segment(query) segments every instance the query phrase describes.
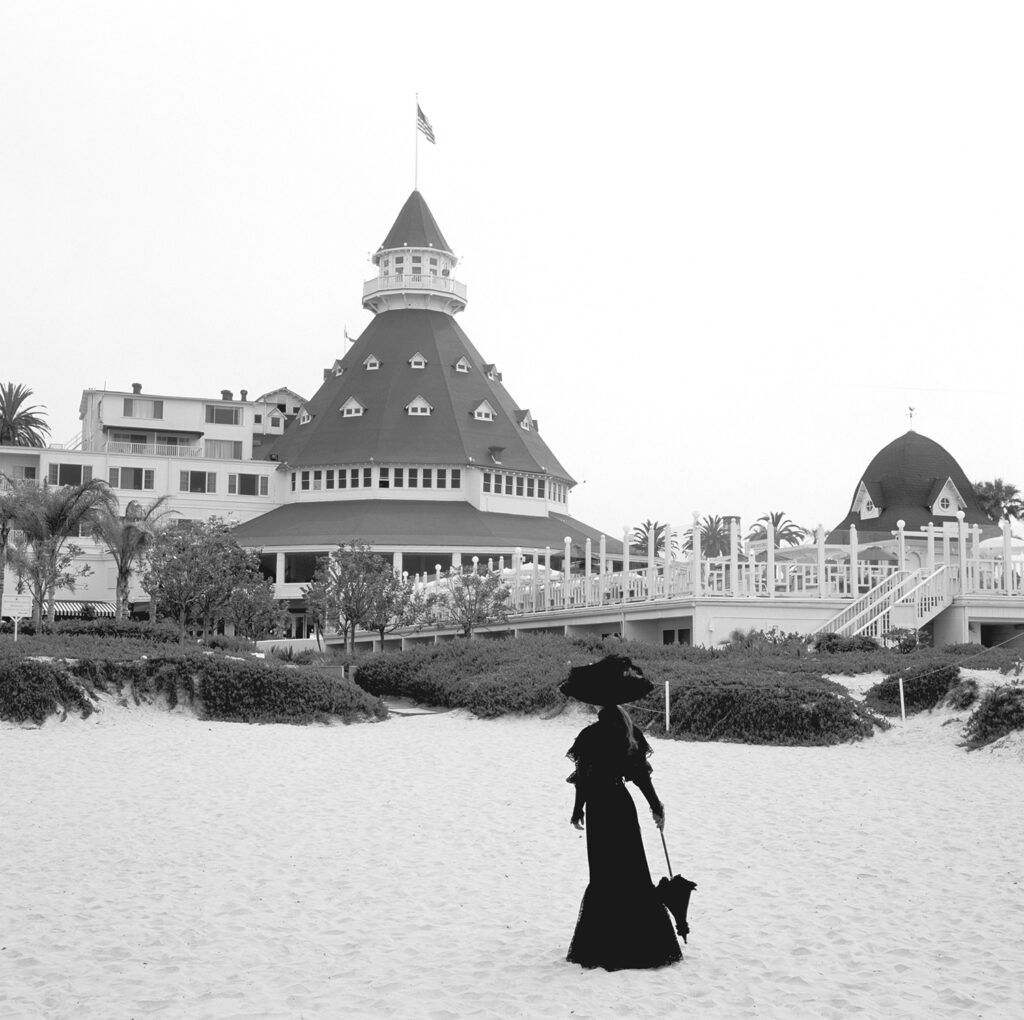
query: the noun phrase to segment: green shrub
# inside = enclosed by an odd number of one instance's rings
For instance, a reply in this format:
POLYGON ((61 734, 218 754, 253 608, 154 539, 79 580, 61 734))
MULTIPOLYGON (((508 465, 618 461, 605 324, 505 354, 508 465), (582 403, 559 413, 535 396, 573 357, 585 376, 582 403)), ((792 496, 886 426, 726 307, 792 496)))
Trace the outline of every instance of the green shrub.
POLYGON ((977 682, 972 679, 965 679, 956 684, 949 692, 946 701, 949 706, 955 709, 960 710, 968 708, 978 700, 979 690, 977 682))
POLYGON ((994 688, 985 694, 964 728, 965 746, 972 750, 982 747, 1016 730, 1024 729, 1024 687, 1014 684, 994 688))
POLYGON ((80 711, 84 719, 93 712, 93 706, 86 691, 61 664, 28 658, 0 660, 0 720, 22 723, 30 720, 40 726, 48 716, 60 712, 63 719, 69 710, 80 711))
POLYGON ((204 643, 207 647, 232 652, 250 652, 258 650, 255 642, 245 637, 215 634, 206 639, 204 643))
POLYGON ((956 665, 935 665, 925 664, 909 667, 885 678, 865 693, 864 704, 868 707, 887 715, 900 714, 899 680, 903 680, 905 710, 909 714, 934 709, 958 683, 960 678, 960 668, 956 665))
POLYGON ((835 633, 830 632, 815 636, 813 646, 814 652, 831 654, 852 652, 875 651, 881 647, 876 640, 866 635, 856 635, 849 637, 841 636, 835 633))

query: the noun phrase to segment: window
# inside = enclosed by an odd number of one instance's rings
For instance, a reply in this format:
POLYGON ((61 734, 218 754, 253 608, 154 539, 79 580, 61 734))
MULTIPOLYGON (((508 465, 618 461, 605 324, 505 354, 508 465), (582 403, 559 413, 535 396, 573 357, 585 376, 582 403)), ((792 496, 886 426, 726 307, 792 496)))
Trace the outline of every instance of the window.
POLYGON ((228 474, 228 493, 232 494, 252 496, 267 496, 269 489, 269 480, 267 476, 252 474, 228 474))
POLYGON ((516 476, 515 483, 515 495, 520 497, 524 495, 524 480, 523 476, 516 476))
POLYGON ((495 417, 495 413, 493 408, 487 401, 483 401, 474 409, 473 413, 475 420, 488 421, 493 421, 495 417))
POLYGON ((303 411, 299 417, 299 424, 302 425, 309 423, 312 419, 312 417, 307 411, 303 411))
POLYGON ((502 490, 502 473, 495 473, 493 477, 493 489, 494 493, 500 494, 502 490))
POLYGON ((291 491, 296 491, 296 472, 291 472, 291 491))
POLYGON ((343 489, 347 488, 348 478, 348 472, 344 469, 338 469, 338 488, 343 489))
POLYGON ((452 469, 451 474, 451 488, 461 488, 461 469, 452 469))
POLYGON ((35 465, 15 465, 12 470, 12 476, 15 481, 35 481, 37 478, 37 470, 35 465))
POLYGON ((428 488, 432 487, 432 480, 433 470, 430 468, 422 468, 422 488, 428 488))
POLYGON ((545 494, 545 479, 537 479, 537 494, 539 498, 544 498, 545 494))
POLYGON ((439 468, 436 472, 436 478, 437 488, 447 488, 447 470, 439 468))
POLYGON ((513 495, 513 476, 510 474, 505 474, 505 494, 509 495, 513 495))
POLYGON ((350 488, 358 488, 360 484, 360 476, 359 469, 355 468, 351 468, 349 473, 350 479, 350 488))
POLYGON ((408 415, 430 415, 432 412, 432 406, 421 396, 419 395, 405 407, 408 415))
POLYGON ((277 417, 272 417, 270 420, 271 428, 279 428, 281 425, 281 419, 277 417))
POLYGON ((342 406, 340 409, 344 417, 350 417, 361 416, 364 412, 365 408, 360 402, 351 396, 342 406))
POLYGON ((112 467, 109 471, 109 485, 114 488, 137 490, 154 490, 154 472, 148 469, 121 467, 122 468, 112 467))
POLYGON ((427 362, 423 355, 417 352, 409 360, 410 366, 414 369, 425 369, 427 362))
POLYGON ((486 493, 491 493, 491 481, 492 477, 490 472, 483 472, 483 478, 482 491, 486 493))
POLYGON ((527 497, 533 497, 535 493, 535 480, 531 477, 527 479, 527 497))
POLYGON ((206 405, 205 410, 205 419, 207 423, 226 425, 241 425, 242 409, 239 407, 234 407, 222 405, 206 405))
POLYGON ((951 506, 951 502, 948 497, 944 497, 939 501, 940 508, 944 511, 948 511, 951 506))
POLYGON ((124 398, 123 413, 125 417, 131 417, 149 419, 163 419, 163 400, 131 398, 124 398))
POLYGON ((335 477, 336 477, 334 469, 330 469, 325 472, 325 488, 330 490, 335 488, 335 477))
POLYGON ((180 491, 194 493, 216 493, 216 474, 211 472, 193 471, 181 471, 180 476, 180 491))
POLYGON ((470 370, 470 365, 468 361, 465 357, 461 357, 458 362, 455 363, 455 371, 462 373, 468 373, 470 370))
POLYGON ((873 501, 869 500, 865 503, 865 511, 870 512, 874 510, 874 506, 873 501))
POLYGON ((437 258, 435 257, 430 257, 429 260, 429 265, 432 266, 437 266, 438 262, 437 258))
POLYGON ((522 419, 519 424, 521 428, 525 431, 532 431, 532 419, 528 412, 522 419))
POLYGON ((91 465, 69 464, 61 464, 51 463, 48 467, 48 473, 47 480, 50 485, 79 485, 84 484, 92 480, 92 469, 91 465))
POLYGON ((254 424, 262 424, 263 418, 262 414, 256 413, 258 414, 254 414, 254 424))
POLYGON ((367 371, 374 371, 380 368, 381 363, 375 356, 371 354, 363 361, 364 367, 367 371))
POLYGON ((205 444, 205 456, 211 459, 242 459, 243 445, 241 441, 219 440, 206 439, 205 444))
POLYGON ((408 468, 408 487, 413 488, 418 488, 418 468, 408 468))
POLYGON ((307 470, 301 472, 301 489, 305 491, 309 490, 310 486, 310 472, 307 470))
POLYGON ((322 470, 313 470, 313 482, 312 486, 313 490, 322 490, 322 470))
POLYGON ((372 469, 368 467, 363 469, 363 487, 372 487, 372 469))
POLYGON ((381 467, 379 470, 379 487, 382 488, 390 488, 390 469, 386 467, 381 467))
POLYGON ((396 467, 394 470, 394 487, 404 487, 404 468, 396 467))
POLYGON ((300 410, 300 408, 296 406, 293 406, 292 411, 293 414, 299 414, 300 410))

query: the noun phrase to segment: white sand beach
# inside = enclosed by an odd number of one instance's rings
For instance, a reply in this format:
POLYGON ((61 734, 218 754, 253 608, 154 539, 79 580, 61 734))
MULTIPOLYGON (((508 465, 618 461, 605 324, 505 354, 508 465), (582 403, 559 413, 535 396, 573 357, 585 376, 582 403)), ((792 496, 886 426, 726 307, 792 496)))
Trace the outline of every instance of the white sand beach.
MULTIPOLYGON (((1024 766, 1018 743, 970 754, 958 747, 960 714, 938 710, 858 744, 806 749, 654 741, 654 779, 667 808, 666 836, 675 869, 698 883, 690 909, 692 933, 681 964, 655 972, 588 972, 563 962, 588 872, 583 837, 568 825, 572 796, 564 753, 585 716, 480 721, 460 712, 395 716, 380 724, 302 728, 201 722, 181 711, 108 705, 100 716, 31 728, 0 726, 0 1018, 129 1018, 492 1017, 1018 1017, 1024 1001, 1024 766)), ((666 874, 657 830, 642 810, 652 875, 666 874)))

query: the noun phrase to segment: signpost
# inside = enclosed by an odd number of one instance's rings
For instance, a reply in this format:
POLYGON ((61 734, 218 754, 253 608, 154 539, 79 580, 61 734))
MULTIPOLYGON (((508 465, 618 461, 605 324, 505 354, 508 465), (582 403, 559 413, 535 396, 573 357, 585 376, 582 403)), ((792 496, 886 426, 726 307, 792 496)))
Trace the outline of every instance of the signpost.
POLYGON ((0 617, 8 617, 13 620, 14 630, 14 640, 17 641, 19 623, 21 619, 30 618, 32 614, 33 600, 31 595, 7 594, 5 591, 0 609, 0 617))

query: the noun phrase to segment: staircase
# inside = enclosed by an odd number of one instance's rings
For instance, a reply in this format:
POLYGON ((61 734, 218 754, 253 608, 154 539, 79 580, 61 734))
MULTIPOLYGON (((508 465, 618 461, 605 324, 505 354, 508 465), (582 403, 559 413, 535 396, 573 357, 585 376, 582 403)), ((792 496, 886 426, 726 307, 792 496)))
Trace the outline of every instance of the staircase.
POLYGON ((952 588, 945 564, 929 575, 923 570, 896 572, 885 579, 824 624, 817 633, 833 633, 847 637, 862 634, 881 641, 885 633, 895 628, 919 629, 945 609, 952 601, 952 588))

